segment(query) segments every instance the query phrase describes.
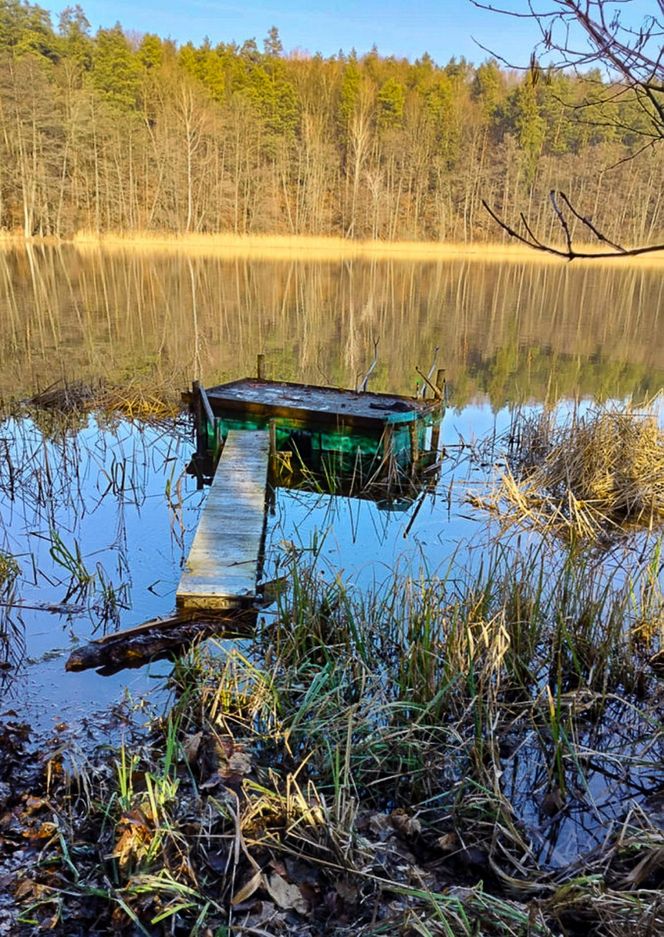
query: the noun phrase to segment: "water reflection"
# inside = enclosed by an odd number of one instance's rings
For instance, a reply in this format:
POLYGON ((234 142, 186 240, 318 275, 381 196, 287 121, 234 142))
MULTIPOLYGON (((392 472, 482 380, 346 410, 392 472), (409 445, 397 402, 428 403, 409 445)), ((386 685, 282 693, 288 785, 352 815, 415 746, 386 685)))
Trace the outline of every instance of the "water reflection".
POLYGON ((46 694, 50 705, 87 706, 92 700, 117 698, 122 681, 109 688, 73 682, 62 671, 64 657, 75 643, 170 610, 185 546, 184 535, 188 499, 196 500, 195 513, 200 499, 184 476, 185 450, 191 446, 189 422, 172 420, 150 425, 120 420, 110 422, 88 416, 65 424, 63 418, 43 413, 30 416, 7 418, 0 426, 0 549, 15 560, 21 570, 2 609, 4 674, 11 693, 21 695, 26 663, 31 666, 29 677, 39 682, 47 673, 59 674, 46 694))
MULTIPOLYGON (((0 252, 0 393, 4 398, 28 396, 59 378, 121 381, 138 376, 179 391, 197 373, 206 384, 253 370, 256 351, 266 351, 273 376, 348 385, 365 369, 380 335, 376 388, 411 393, 415 364, 427 368, 434 347, 440 346, 454 394, 442 428, 447 455, 436 491, 401 512, 387 512, 372 502, 279 488, 269 521, 266 576, 282 574, 284 555, 317 556, 327 578, 344 575, 359 587, 377 590, 399 570, 446 576, 450 582, 479 565, 493 534, 485 519, 464 505, 464 491, 485 484, 489 458, 472 440, 507 430, 512 415, 504 403, 591 395, 619 397, 653 392, 664 384, 664 348, 661 342, 662 275, 657 269, 449 263, 346 262, 318 264, 79 252, 44 247, 0 252)), ((138 694, 149 684, 149 673, 121 674, 103 681, 93 672, 64 674, 62 663, 74 644, 107 630, 134 625, 173 610, 175 589, 204 498, 184 471, 194 444, 188 422, 152 424, 81 417, 76 425, 62 426, 51 413, 8 418, 0 424, 0 549, 15 556, 22 570, 0 626, 13 640, 1 642, 0 674, 13 676, 12 699, 28 700, 35 725, 72 708, 83 712, 117 699, 126 687, 138 694)), ((520 736, 513 750, 504 752, 504 789, 536 836, 538 854, 549 865, 565 864, 571 851, 599 841, 607 824, 636 790, 619 777, 613 784, 606 771, 619 748, 640 766, 635 781, 649 785, 654 761, 661 763, 661 735, 654 745, 651 724, 631 718, 626 702, 612 699, 609 717, 582 736, 586 788, 579 792, 593 808, 567 819, 564 835, 542 814, 539 796, 548 781, 545 737, 520 736)), ((606 575, 617 576, 618 560, 606 575)))
POLYGON ((664 348, 661 337, 664 279, 658 267, 502 263, 465 260, 426 263, 405 261, 351 261, 327 262, 244 260, 162 253, 140 253, 35 246, 0 250, 0 394, 6 398, 30 394, 62 377, 126 379, 140 377, 179 390, 197 375, 207 384, 253 372, 256 352, 266 351, 271 377, 352 386, 373 357, 374 340, 379 339, 379 364, 371 383, 374 389, 413 392, 417 365, 427 369, 433 349, 439 345, 456 407, 486 393, 494 408, 516 401, 583 395, 606 396, 646 395, 661 386, 664 375, 664 348))

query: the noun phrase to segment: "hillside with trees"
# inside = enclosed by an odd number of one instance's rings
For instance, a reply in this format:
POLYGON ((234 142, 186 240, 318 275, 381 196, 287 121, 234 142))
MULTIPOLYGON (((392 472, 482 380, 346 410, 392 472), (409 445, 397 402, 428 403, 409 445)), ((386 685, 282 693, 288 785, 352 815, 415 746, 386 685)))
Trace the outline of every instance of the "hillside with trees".
POLYGON ((16 0, 0 0, 0 229, 36 236, 70 237, 78 232, 262 233, 332 235, 354 238, 472 241, 497 239, 496 230, 480 204, 485 198, 506 218, 525 210, 531 223, 546 237, 556 222, 549 215, 546 195, 551 188, 561 189, 610 236, 625 242, 649 242, 664 230, 664 162, 658 147, 644 150, 640 128, 649 117, 631 95, 619 95, 619 120, 606 121, 601 106, 587 106, 588 99, 608 90, 597 70, 576 76, 537 68, 518 74, 489 59, 476 67, 461 59, 440 66, 425 54, 415 62, 370 53, 333 56, 285 53, 275 27, 263 42, 180 44, 151 35, 127 35, 119 25, 93 33, 81 7, 66 8, 55 25, 44 8, 16 0))

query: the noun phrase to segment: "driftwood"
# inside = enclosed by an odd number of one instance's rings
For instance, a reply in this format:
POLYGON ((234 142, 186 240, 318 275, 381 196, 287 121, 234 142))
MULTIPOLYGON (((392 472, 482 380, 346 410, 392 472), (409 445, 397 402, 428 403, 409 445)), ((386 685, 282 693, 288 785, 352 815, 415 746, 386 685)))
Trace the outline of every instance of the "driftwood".
POLYGON ((149 662, 180 654, 194 642, 216 635, 231 635, 246 634, 256 624, 257 610, 236 610, 213 616, 208 612, 181 614, 165 619, 155 619, 138 626, 100 638, 73 650, 64 666, 67 671, 79 671, 96 668, 101 675, 110 675, 124 669, 140 667, 149 662))

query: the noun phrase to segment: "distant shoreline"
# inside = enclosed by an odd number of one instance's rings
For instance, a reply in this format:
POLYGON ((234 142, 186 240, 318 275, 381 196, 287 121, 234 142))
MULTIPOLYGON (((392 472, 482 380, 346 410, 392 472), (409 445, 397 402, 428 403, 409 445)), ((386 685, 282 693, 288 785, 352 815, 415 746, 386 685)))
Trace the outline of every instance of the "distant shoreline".
MULTIPOLYGON (((428 261, 460 259, 501 262, 510 261, 520 262, 531 261, 554 263, 569 263, 566 259, 517 244, 494 242, 461 243, 426 241, 354 241, 335 236, 254 234, 238 235, 231 233, 209 234, 177 234, 142 232, 97 234, 92 232, 81 232, 64 241, 53 237, 27 239, 19 234, 0 233, 0 247, 33 244, 72 246, 84 251, 100 249, 118 251, 128 250, 145 252, 168 251, 199 255, 251 258, 257 259, 331 261, 343 259, 358 259, 428 261)), ((624 258, 575 259, 574 265, 588 263, 632 264, 660 266, 664 263, 664 251, 656 253, 624 258)), ((596 246, 578 244, 578 249, 592 250, 596 246)))

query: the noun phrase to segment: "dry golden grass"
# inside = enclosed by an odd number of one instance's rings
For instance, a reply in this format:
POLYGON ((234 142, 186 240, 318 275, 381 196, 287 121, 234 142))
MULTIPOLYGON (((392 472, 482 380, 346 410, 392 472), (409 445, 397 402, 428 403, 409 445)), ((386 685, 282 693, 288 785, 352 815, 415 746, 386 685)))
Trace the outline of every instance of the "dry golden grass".
POLYGON ((124 250, 128 248, 146 251, 165 250, 183 252, 193 255, 208 255, 283 260, 303 259, 316 261, 371 258, 376 259, 430 260, 454 258, 475 258, 485 260, 519 260, 536 258, 533 252, 524 247, 496 244, 475 243, 396 241, 359 241, 331 236, 287 235, 237 235, 229 233, 204 235, 171 235, 146 232, 127 234, 112 233, 101 236, 82 232, 73 239, 78 249, 107 249, 124 250))
MULTIPOLYGON (((152 252, 163 251, 181 252, 193 256, 223 256, 252 259, 333 261, 340 259, 410 260, 417 261, 455 259, 471 259, 500 262, 537 262, 560 263, 562 259, 520 245, 501 242, 402 241, 352 240, 334 236, 257 234, 239 235, 233 233, 176 235, 164 232, 111 232, 104 234, 80 230, 72 240, 79 251, 107 250, 152 252)), ((629 258, 602 258, 595 260, 576 259, 575 265, 609 263, 661 266, 664 261, 664 253, 629 258)), ((0 234, 0 248, 27 242, 21 235, 0 234)), ((62 243, 53 238, 35 239, 30 243, 62 243)), ((593 250, 593 245, 580 245, 581 249, 593 250)))
POLYGON ((58 412, 63 414, 99 411, 109 414, 121 414, 131 419, 156 420, 174 416, 181 410, 181 404, 169 388, 157 386, 153 383, 135 380, 122 385, 99 383, 93 385, 80 381, 70 383, 59 381, 33 397, 29 402, 39 408, 58 412))
POLYGON ((568 422, 556 423, 551 412, 534 419, 523 418, 512 438, 506 468, 493 492, 487 497, 474 499, 475 503, 496 513, 504 525, 530 524, 541 530, 555 530, 577 540, 591 541, 627 526, 651 529, 664 523, 664 435, 652 403, 621 408, 607 406, 580 416, 575 414, 568 422))
MULTIPOLYGON (((80 232, 73 240, 77 247, 102 246, 106 249, 130 248, 151 251, 157 249, 175 250, 193 254, 285 260, 301 259, 314 260, 335 260, 341 258, 370 258, 378 260, 400 259, 417 261, 461 258, 500 262, 511 261, 523 262, 528 261, 559 263, 561 258, 533 250, 523 245, 505 243, 433 241, 390 241, 371 240, 359 241, 333 236, 256 234, 252 235, 237 235, 232 233, 171 235, 162 233, 138 232, 127 234, 111 233, 100 236, 87 232, 80 232)), ((634 262, 661 264, 664 260, 664 254, 633 258, 634 262)), ((607 263, 616 262, 608 258, 607 263)))

